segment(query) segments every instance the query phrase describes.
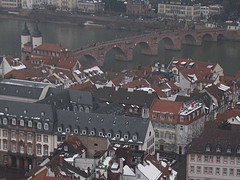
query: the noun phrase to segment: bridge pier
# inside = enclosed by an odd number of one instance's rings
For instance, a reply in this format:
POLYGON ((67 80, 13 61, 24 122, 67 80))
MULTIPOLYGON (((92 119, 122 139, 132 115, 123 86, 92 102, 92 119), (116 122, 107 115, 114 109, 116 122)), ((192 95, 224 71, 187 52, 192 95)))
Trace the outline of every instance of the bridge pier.
POLYGON ((154 43, 150 45, 149 44, 150 50, 142 48, 141 50, 141 54, 148 55, 158 55, 158 44, 154 43))
POLYGON ((169 45, 167 44, 165 45, 165 49, 170 50, 174 50, 178 51, 181 50, 181 42, 179 42, 181 41, 177 42, 173 45, 169 45))

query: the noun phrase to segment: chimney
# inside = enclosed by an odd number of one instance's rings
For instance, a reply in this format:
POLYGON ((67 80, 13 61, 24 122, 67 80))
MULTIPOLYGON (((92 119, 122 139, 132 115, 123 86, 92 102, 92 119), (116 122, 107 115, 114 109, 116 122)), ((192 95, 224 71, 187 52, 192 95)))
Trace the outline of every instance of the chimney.
POLYGON ((152 94, 152 89, 149 89, 148 92, 148 94, 152 94))
POLYGON ((119 163, 120 173, 124 172, 123 171, 123 159, 122 158, 118 159, 121 161, 119 163))
POLYGON ((88 167, 87 170, 87 174, 89 177, 90 173, 90 167, 88 167))

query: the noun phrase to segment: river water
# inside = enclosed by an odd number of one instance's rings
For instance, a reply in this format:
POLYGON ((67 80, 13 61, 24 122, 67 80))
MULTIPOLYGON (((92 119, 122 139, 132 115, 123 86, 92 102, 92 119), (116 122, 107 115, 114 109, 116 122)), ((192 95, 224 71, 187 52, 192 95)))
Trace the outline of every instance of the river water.
MULTIPOLYGON (((240 70, 240 42, 226 41, 222 41, 218 42, 205 42, 200 46, 195 46, 183 45, 181 51, 164 50, 162 42, 159 43, 159 52, 157 56, 148 56, 140 54, 140 47, 137 45, 134 50, 134 56, 133 61, 127 62, 119 61, 114 59, 114 50, 109 51, 105 58, 104 67, 105 70, 109 70, 118 71, 125 68, 132 68, 141 65, 150 65, 155 61, 159 61, 166 64, 170 62, 173 57, 190 58, 195 60, 219 63, 224 68, 224 72, 228 74, 233 74, 240 70)), ((87 27, 71 25, 54 24, 46 23, 39 23, 39 29, 41 32, 43 37, 43 41, 51 43, 58 43, 69 49, 75 49, 92 43, 112 40, 118 38, 136 35, 141 33, 125 31, 127 30, 116 30, 92 27, 87 27)), ((20 35, 24 25, 24 21, 5 19, 0 19, 0 54, 11 55, 18 58, 20 55, 20 35)), ((27 22, 30 32, 33 33, 33 24, 27 22)))

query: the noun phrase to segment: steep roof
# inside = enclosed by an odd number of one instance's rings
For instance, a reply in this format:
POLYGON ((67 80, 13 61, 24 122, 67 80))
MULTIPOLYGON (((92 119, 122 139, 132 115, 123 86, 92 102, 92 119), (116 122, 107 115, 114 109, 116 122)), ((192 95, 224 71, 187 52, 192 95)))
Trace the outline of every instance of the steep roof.
POLYGON ((234 156, 239 156, 239 153, 237 153, 237 149, 240 148, 240 139, 235 137, 239 137, 240 133, 240 126, 238 125, 231 125, 231 129, 230 130, 226 130, 218 128, 218 125, 214 122, 210 123, 208 123, 202 134, 189 145, 188 146, 187 151, 188 153, 207 154, 217 155, 234 156), (216 152, 216 148, 218 144, 221 149, 222 150, 220 152, 216 152), (231 147, 231 152, 227 152, 227 147, 231 147), (207 146, 211 149, 208 151, 206 151, 206 146, 207 146))
MULTIPOLYGON (((134 141, 132 139, 133 135, 137 135, 137 140, 139 143, 143 143, 148 129, 149 124, 149 120, 143 120, 142 118, 138 118, 125 116, 118 116, 102 114, 89 113, 79 112, 65 111, 61 110, 57 110, 58 123, 58 127, 62 127, 64 131, 66 127, 67 128, 70 128, 71 133, 73 133, 73 130, 77 128, 80 133, 84 128, 87 132, 87 134, 90 134, 90 131, 94 130, 96 135, 103 131, 106 135, 109 132, 113 133, 112 134, 112 138, 111 140, 119 142, 124 141, 123 137, 124 133, 129 135, 129 139, 125 141, 130 143, 134 141), (121 139, 115 139, 115 135, 119 132, 122 137, 121 139)), ((61 132, 57 133, 61 134, 61 132)))
POLYGON ((94 91, 93 96, 98 98, 102 101, 115 102, 126 104, 128 104, 144 106, 150 107, 154 99, 155 98, 157 97, 156 93, 152 92, 150 93, 143 91, 137 91, 139 90, 133 91, 129 91, 129 89, 119 88, 103 87, 105 88, 99 88, 95 93, 94 91))
POLYGON ((36 129, 36 132, 46 133, 48 134, 53 132, 55 119, 54 113, 50 105, 41 104, 35 103, 31 103, 11 101, 0 100, 0 111, 2 116, 4 117, 8 117, 8 116, 24 119, 30 119, 34 122, 33 123, 41 122, 43 125, 43 123, 47 123, 49 124, 49 128, 48 130, 40 129, 36 129))

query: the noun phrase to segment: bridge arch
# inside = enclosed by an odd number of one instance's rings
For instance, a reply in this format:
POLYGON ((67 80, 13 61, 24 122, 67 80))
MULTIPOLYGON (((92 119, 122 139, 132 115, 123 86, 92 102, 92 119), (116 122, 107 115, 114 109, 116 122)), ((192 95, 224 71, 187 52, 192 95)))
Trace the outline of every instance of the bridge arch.
POLYGON ((90 54, 85 54, 81 56, 77 59, 79 60, 81 64, 88 65, 90 65, 96 62, 97 62, 97 58, 90 54))
POLYGON ((203 35, 202 38, 203 41, 213 41, 213 36, 211 34, 207 33, 203 35))
POLYGON ((170 48, 174 47, 174 43, 172 39, 169 37, 165 37, 163 38, 162 39, 162 40, 164 44, 165 49, 172 49, 170 48))
POLYGON ((193 35, 189 34, 186 34, 183 39, 182 42, 182 43, 191 45, 195 45, 196 44, 196 40, 193 35))
POLYGON ((220 33, 220 34, 217 35, 217 41, 222 40, 224 40, 224 35, 220 33))
POLYGON ((108 52, 109 53, 112 49, 113 50, 115 55, 115 59, 120 60, 124 60, 128 57, 127 56, 123 50, 119 47, 115 45, 114 46, 107 49, 104 55, 104 58, 108 52))
POLYGON ((147 42, 141 41, 143 42, 139 42, 133 45, 136 47, 138 45, 139 45, 141 52, 141 54, 150 55, 152 54, 152 50, 150 46, 149 45, 148 40, 147 42))

